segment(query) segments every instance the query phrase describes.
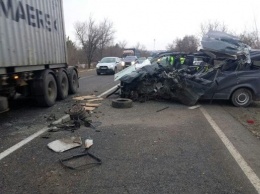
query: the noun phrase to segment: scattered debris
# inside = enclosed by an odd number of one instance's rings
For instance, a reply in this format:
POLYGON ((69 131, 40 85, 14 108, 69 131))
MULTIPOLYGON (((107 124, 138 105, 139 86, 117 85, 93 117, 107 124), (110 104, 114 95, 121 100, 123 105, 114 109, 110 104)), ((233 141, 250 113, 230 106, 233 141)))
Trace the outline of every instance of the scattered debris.
POLYGON ((83 106, 92 107, 98 107, 102 104, 98 103, 97 104, 91 103, 82 103, 83 106))
POLYGON ((68 137, 70 138, 65 138, 57 140, 54 141, 48 144, 48 148, 49 148, 54 151, 57 152, 63 152, 71 149, 74 148, 78 147, 82 145, 82 142, 81 137, 68 137))
POLYGON ((85 148, 90 148, 93 144, 93 139, 86 139, 85 142, 85 148))
POLYGON ((92 103, 95 102, 99 102, 103 100, 103 98, 98 97, 95 95, 91 95, 87 96, 81 96, 75 97, 72 99, 79 101, 85 101, 86 99, 86 102, 82 103, 79 104, 82 106, 83 106, 85 111, 89 111, 91 114, 91 111, 96 110, 94 109, 98 107, 102 104, 98 103, 92 103))
POLYGON ((66 158, 62 159, 60 159, 60 163, 65 167, 72 170, 76 170, 83 166, 94 165, 100 165, 102 164, 102 160, 92 154, 88 152, 88 149, 87 149, 82 153, 78 154, 71 157, 66 158), (86 157, 89 156, 92 160, 93 158, 94 162, 91 162, 76 166, 69 165, 69 163, 73 163, 72 164, 76 163, 76 160, 82 158, 82 157, 86 157))
POLYGON ((200 105, 194 105, 196 106, 192 106, 187 109, 191 109, 190 110, 196 109, 202 106, 200 105))
POLYGON ((68 113, 70 116, 71 120, 82 120, 86 118, 87 116, 85 109, 80 104, 76 104, 70 109, 69 109, 68 113))
POLYGON ((49 127, 48 132, 55 132, 59 131, 59 128, 56 126, 50 126, 50 129, 49 127))
POLYGON ((104 99, 102 98, 97 98, 93 99, 87 100, 88 103, 92 102, 101 101, 104 99))
POLYGON ((85 100, 93 99, 98 98, 94 95, 91 95, 87 96, 83 96, 75 97, 72 99, 80 101, 85 100))
POLYGON ((51 136, 51 134, 49 133, 47 133, 43 135, 40 137, 44 139, 49 139, 51 136))
POLYGON ((51 123, 50 126, 60 125, 58 124, 62 123, 66 123, 70 121, 71 119, 70 118, 70 114, 69 116, 66 112, 66 115, 59 119, 51 123))
POLYGON ((112 107, 117 108, 131 108, 132 106, 132 101, 131 99, 123 98, 120 98, 112 100, 112 107))
POLYGON ((95 107, 85 107, 83 108, 87 111, 91 111, 95 110, 95 107))
POLYGON ((160 112, 169 108, 170 107, 167 107, 163 108, 159 110, 155 111, 157 112, 160 112))
POLYGON ((46 115, 45 117, 47 122, 54 121, 58 119, 56 117, 55 114, 51 114, 47 117, 46 115))

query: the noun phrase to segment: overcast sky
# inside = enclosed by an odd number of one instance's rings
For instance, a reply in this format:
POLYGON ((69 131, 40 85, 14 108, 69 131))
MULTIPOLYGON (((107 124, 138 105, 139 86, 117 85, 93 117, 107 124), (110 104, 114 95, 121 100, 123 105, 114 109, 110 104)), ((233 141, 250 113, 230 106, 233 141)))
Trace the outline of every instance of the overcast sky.
POLYGON ((215 21, 224 22, 228 29, 236 33, 240 33, 245 30, 250 31, 254 30, 257 25, 260 31, 260 0, 200 0, 113 0, 63 0, 66 30, 66 34, 74 41, 76 40, 74 29, 75 22, 80 21, 86 21, 90 15, 98 22, 106 18, 113 22, 116 31, 115 38, 115 43, 121 41, 126 41, 128 47, 134 46, 138 42, 150 50, 156 49, 157 50, 162 50, 177 37, 182 38, 186 35, 200 35, 200 24, 210 21, 215 21))

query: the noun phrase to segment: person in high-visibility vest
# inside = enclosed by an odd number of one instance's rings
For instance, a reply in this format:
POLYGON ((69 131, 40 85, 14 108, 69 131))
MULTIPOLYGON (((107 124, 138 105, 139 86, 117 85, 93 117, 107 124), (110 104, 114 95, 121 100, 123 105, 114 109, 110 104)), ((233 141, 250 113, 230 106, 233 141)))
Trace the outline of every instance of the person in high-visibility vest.
POLYGON ((182 57, 180 57, 180 64, 183 65, 185 61, 185 59, 182 55, 182 57))
POLYGON ((172 67, 174 64, 175 59, 174 56, 170 56, 169 61, 169 63, 172 67))

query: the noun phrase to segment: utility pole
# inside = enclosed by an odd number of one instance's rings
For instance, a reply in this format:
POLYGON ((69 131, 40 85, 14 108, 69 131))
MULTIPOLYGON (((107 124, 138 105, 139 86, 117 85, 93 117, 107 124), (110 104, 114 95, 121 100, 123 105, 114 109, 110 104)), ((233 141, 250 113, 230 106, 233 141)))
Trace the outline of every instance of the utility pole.
POLYGON ((254 15, 254 20, 256 33, 257 45, 258 47, 259 45, 259 38, 258 29, 256 21, 255 14, 254 15))

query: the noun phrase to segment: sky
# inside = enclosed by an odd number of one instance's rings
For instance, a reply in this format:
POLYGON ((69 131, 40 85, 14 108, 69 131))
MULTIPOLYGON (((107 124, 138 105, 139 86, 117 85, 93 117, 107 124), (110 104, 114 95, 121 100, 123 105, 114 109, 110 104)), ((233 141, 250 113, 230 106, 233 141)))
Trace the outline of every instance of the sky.
POLYGON ((114 29, 116 31, 114 43, 125 41, 127 42, 127 47, 131 47, 139 43, 149 50, 165 50, 167 45, 177 38, 182 38, 186 35, 193 35, 200 36, 200 25, 209 22, 213 22, 217 21, 226 25, 228 29, 237 34, 247 31, 254 31, 256 27, 260 29, 260 0, 185 0, 63 0, 65 24, 66 28, 66 35, 70 37, 73 41, 77 41, 75 34, 74 26, 77 21, 83 22, 87 21, 90 15, 98 23, 106 18, 113 23, 114 29))

